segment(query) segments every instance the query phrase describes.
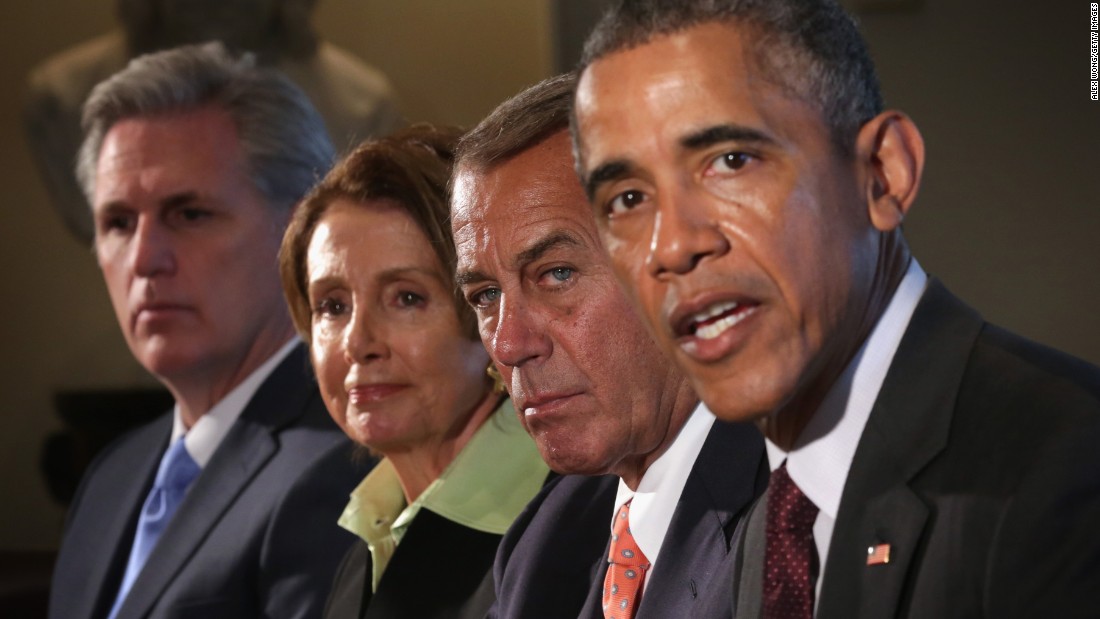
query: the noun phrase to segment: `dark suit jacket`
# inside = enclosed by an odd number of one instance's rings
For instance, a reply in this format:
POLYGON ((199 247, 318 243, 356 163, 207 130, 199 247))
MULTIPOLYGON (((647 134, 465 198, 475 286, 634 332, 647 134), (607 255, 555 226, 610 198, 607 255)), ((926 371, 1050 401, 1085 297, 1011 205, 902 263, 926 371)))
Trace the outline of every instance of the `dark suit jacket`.
MULTIPOLYGON (((1100 404, 1100 369, 991 326, 932 279, 903 338, 857 448, 842 497, 824 574, 816 619, 993 617, 1100 617, 1100 404), (867 566, 867 548, 881 543, 890 544, 890 563, 867 566)), ((757 542, 757 550, 743 553, 739 577, 757 575, 763 551, 757 542)), ((760 595, 750 590, 741 589, 741 598, 760 595)), ((751 531, 745 545, 754 546, 751 531)))
MULTIPOLYGON (((349 494, 368 468, 352 464, 351 444, 330 419, 317 392, 304 347, 296 348, 261 385, 195 482, 148 559, 119 612, 118 619, 183 617, 207 619, 262 617, 318 617, 340 557, 355 538, 335 525, 349 494)), ((171 413, 126 436, 106 449, 87 472, 72 506, 52 582, 50 613, 51 619, 88 619, 105 617, 112 606, 127 561, 139 513, 171 433, 171 413)))
POLYGON ((403 537, 380 580, 377 591, 371 592, 372 560, 367 544, 360 540, 349 551, 340 567, 325 609, 325 619, 445 619, 483 619, 493 600, 491 567, 501 536, 472 529, 446 519, 425 508, 419 511, 403 537))
MULTIPOLYGON (((563 476, 550 482, 527 507, 502 540, 494 568, 497 601, 489 616, 521 619, 602 618, 602 587, 606 572, 611 519, 618 482, 616 477, 563 476)), ((695 617, 703 606, 711 608, 717 603, 719 617, 730 614, 728 581, 712 578, 728 560, 732 532, 740 514, 766 486, 767 470, 762 437, 753 425, 715 422, 692 468, 665 537, 655 570, 646 585, 637 619, 695 617)))

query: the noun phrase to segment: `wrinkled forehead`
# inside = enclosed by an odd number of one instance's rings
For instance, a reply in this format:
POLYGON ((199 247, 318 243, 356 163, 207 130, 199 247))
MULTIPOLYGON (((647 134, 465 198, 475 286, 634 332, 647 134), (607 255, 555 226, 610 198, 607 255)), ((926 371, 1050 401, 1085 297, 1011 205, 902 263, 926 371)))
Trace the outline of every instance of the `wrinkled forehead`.
POLYGON ((451 203, 451 217, 456 244, 461 244, 468 236, 485 234, 509 239, 517 229, 548 226, 556 221, 567 223, 580 231, 596 229, 583 191, 574 171, 571 145, 567 131, 557 135, 490 167, 460 166, 455 172, 451 203))
POLYGON ((106 199, 123 199, 127 193, 139 188, 156 197, 187 191, 202 193, 225 190, 236 185, 252 187, 234 125, 228 115, 216 110, 204 109, 189 112, 125 118, 113 124, 105 135, 96 160, 94 205, 106 199))
MULTIPOLYGON (((568 182, 567 187, 532 186, 516 187, 507 192, 499 191, 500 187, 488 188, 474 177, 456 176, 454 199, 452 203, 452 221, 460 280, 463 272, 478 271, 481 275, 498 277, 507 272, 520 271, 528 264, 551 251, 569 254, 604 255, 594 218, 572 170, 561 173, 568 182)), ((480 178, 489 183, 496 182, 490 178, 480 178)))
POLYGON ((750 30, 726 23, 713 23, 654 38, 643 45, 609 54, 589 65, 579 80, 574 109, 574 129, 578 142, 579 169, 590 194, 601 177, 592 171, 609 166, 631 167, 660 160, 674 161, 698 150, 699 138, 719 127, 764 136, 776 144, 789 146, 805 139, 807 130, 815 136, 828 130, 818 109, 776 85, 752 58, 755 37, 750 30))
MULTIPOLYGON (((675 123, 694 113, 700 124, 709 115, 709 120, 746 125, 768 126, 781 133, 789 111, 798 107, 797 116, 811 113, 815 132, 831 131, 822 97, 826 95, 810 52, 765 26, 747 20, 733 19, 706 22, 668 33, 657 34, 636 46, 608 53, 587 66, 579 78, 571 126, 576 143, 579 173, 584 176, 593 155, 593 143, 604 144, 602 133, 612 125, 637 137, 657 137, 660 127, 676 126, 685 132, 701 127, 682 127, 675 123)), ((614 147, 622 144, 622 135, 609 143, 614 147)))

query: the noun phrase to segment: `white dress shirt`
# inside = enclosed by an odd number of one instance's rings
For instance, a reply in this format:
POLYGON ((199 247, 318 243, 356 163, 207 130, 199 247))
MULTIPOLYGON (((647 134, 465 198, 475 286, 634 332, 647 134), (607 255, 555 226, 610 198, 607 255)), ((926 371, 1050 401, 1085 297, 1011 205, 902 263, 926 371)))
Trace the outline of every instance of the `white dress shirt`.
POLYGON ((201 469, 205 467, 233 424, 241 414, 260 386, 289 353, 300 343, 300 339, 295 336, 204 414, 198 420, 189 430, 184 424, 178 402, 174 409, 173 429, 169 445, 173 444, 183 435, 188 452, 201 469))
POLYGON ((767 439, 766 444, 770 467, 774 471, 786 460, 790 477, 802 491, 820 510, 813 526, 814 538, 818 553, 821 576, 817 579, 815 600, 819 598, 832 534, 845 483, 858 444, 889 367, 927 284, 927 277, 914 258, 889 304, 868 338, 830 390, 790 451, 786 452, 767 439))
POLYGON ((609 518, 609 536, 614 517, 625 503, 633 499, 630 508, 630 530, 638 546, 651 565, 645 576, 647 582, 657 568, 659 555, 671 520, 692 468, 715 420, 714 416, 701 401, 691 414, 668 449, 654 461, 643 475, 636 491, 632 490, 620 479, 614 509, 609 518))

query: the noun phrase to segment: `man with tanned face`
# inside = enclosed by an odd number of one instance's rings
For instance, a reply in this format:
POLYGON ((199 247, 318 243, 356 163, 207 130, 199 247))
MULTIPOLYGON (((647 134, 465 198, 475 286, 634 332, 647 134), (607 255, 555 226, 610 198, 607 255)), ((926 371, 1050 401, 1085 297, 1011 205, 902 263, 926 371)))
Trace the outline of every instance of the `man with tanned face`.
POLYGON ((704 402, 723 420, 757 420, 765 432, 772 475, 767 493, 748 517, 733 566, 737 617, 1096 617, 1100 612, 1100 455, 1100 370, 992 327, 923 272, 910 253, 900 227, 917 194, 924 161, 923 142, 915 124, 901 112, 884 110, 870 59, 852 21, 832 0, 638 0, 617 3, 587 42, 574 115, 579 170, 614 264, 661 346, 689 376, 704 402))
POLYGON ((717 616, 730 613, 728 586, 711 578, 726 558, 738 515, 762 489, 762 440, 752 426, 716 423, 682 376, 656 346, 616 280, 573 169, 567 126, 574 79, 563 75, 535 86, 500 106, 461 142, 453 181, 452 220, 458 257, 457 282, 477 315, 482 338, 514 400, 516 408, 551 469, 568 475, 552 480, 532 502, 503 540, 494 569, 497 599, 492 617, 698 617, 704 606, 717 605, 717 616), (628 522, 636 546, 620 546, 614 521, 628 522), (629 593, 617 576, 642 585, 629 593), (639 562, 625 565, 620 556, 639 562))

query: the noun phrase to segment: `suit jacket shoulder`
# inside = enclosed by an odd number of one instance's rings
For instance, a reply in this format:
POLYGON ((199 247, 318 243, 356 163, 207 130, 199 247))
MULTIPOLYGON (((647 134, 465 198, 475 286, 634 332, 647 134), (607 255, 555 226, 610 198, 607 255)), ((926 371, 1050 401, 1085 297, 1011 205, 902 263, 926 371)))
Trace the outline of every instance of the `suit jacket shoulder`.
MULTIPOLYGON (((606 571, 611 517, 619 481, 615 476, 564 476, 551 482, 529 505, 503 539, 494 569, 498 600, 490 615, 496 617, 602 617, 602 585, 606 571)), ((731 611, 729 583, 725 576, 733 530, 741 513, 767 485, 762 436, 752 425, 714 423, 682 492, 654 572, 647 583, 637 617, 728 616, 731 611)))
POLYGON ((932 280, 904 336, 857 449, 843 495, 826 567, 817 617, 955 617, 1096 616, 1100 611, 1095 595, 1100 586, 1100 454, 1100 369, 993 327, 932 280), (867 547, 890 544, 890 563, 866 566, 867 547))
POLYGON ((132 538, 140 508, 152 484, 154 475, 171 433, 172 417, 169 413, 119 438, 97 455, 82 479, 66 518, 65 533, 52 579, 50 594, 50 618, 106 616, 112 604, 128 558, 130 542, 121 540, 132 538))
POLYGON ((511 618, 539 618, 578 617, 595 581, 602 578, 610 530, 610 521, 618 485, 618 478, 610 475, 589 477, 568 475, 552 479, 528 505, 513 524, 502 540, 493 569, 497 601, 490 612, 490 617, 511 618))
MULTIPOLYGON (((334 524, 351 490, 370 465, 353 463, 350 443, 328 417, 311 376, 304 350, 301 346, 285 359, 259 388, 195 482, 154 549, 119 612, 119 619, 151 615, 159 617, 302 617, 318 615, 337 563, 353 538, 334 524)), ((53 618, 104 617, 114 599, 133 537, 138 512, 167 441, 171 423, 170 416, 125 438, 102 458, 86 477, 78 500, 74 502, 54 577, 50 611, 53 618)))

